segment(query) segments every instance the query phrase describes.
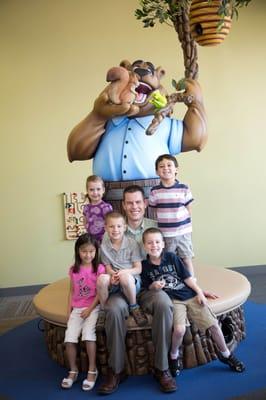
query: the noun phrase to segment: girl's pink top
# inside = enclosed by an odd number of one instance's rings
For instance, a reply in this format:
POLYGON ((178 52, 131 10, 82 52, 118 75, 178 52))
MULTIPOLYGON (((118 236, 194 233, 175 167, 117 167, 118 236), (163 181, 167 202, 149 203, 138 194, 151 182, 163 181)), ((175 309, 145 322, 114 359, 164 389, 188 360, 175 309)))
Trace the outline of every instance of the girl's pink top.
POLYGON ((73 266, 69 269, 69 274, 72 284, 73 289, 72 293, 72 297, 71 306, 78 308, 87 307, 91 305, 96 296, 96 284, 97 278, 100 274, 105 273, 105 266, 99 263, 98 268, 96 273, 94 273, 92 267, 85 267, 81 265, 79 272, 73 274, 73 266))

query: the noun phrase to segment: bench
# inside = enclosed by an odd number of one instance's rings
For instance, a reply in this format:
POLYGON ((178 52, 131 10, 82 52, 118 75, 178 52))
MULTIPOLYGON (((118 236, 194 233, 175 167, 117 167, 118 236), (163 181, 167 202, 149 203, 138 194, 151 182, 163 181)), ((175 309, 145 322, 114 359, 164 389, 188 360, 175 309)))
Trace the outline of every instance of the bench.
MULTIPOLYGON (((242 305, 247 300, 251 289, 250 284, 246 277, 239 273, 228 269, 208 266, 196 266, 197 282, 201 288, 215 293, 220 297, 215 300, 209 300, 209 305, 217 317, 221 325, 228 346, 232 351, 246 335, 244 313, 242 305)), ((69 277, 50 284, 40 290, 33 300, 34 307, 44 322, 44 335, 49 354, 56 362, 63 366, 68 366, 65 352, 64 339, 67 317, 67 307, 69 284, 69 277)), ((138 327, 131 316, 127 319, 126 354, 126 370, 129 375, 143 375, 151 372, 153 368, 153 347, 151 333, 151 318, 149 314, 149 324, 142 328, 138 327)), ((190 368, 207 363, 217 358, 217 350, 208 332, 201 332, 191 320, 190 326, 187 327, 182 346, 181 353, 183 368, 190 368)), ((107 369, 108 352, 106 347, 105 332, 103 327, 96 327, 97 333, 97 364, 101 373, 105 374, 107 369)), ((87 357, 83 343, 79 343, 78 358, 79 369, 84 372, 88 370, 87 357)))

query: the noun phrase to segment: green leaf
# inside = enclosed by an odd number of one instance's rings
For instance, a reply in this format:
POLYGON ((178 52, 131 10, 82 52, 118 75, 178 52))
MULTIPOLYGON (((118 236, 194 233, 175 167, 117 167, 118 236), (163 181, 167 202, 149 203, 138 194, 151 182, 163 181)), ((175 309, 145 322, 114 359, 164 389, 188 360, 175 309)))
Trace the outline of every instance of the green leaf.
POLYGON ((177 89, 177 83, 175 79, 172 79, 172 83, 171 81, 173 87, 175 88, 173 89, 177 89))
POLYGON ((179 80, 176 87, 178 91, 184 90, 186 89, 186 85, 185 82, 186 82, 185 78, 183 78, 179 80))

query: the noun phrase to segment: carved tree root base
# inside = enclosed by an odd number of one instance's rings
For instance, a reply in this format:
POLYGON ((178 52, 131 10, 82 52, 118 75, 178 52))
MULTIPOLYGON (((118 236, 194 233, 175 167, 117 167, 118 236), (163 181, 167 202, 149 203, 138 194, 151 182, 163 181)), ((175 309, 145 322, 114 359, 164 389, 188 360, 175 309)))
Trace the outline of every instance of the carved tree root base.
MULTIPOLYGON (((152 372, 153 368, 153 358, 154 350, 151 338, 151 327, 145 328, 129 328, 126 337, 126 370, 129 375, 144 375, 152 372)), ((181 353, 183 368, 190 368, 205 364, 213 360, 217 360, 217 350, 208 332, 200 332, 193 322, 187 329, 184 338, 181 353)), ((244 314, 242 306, 232 311, 218 317, 221 326, 229 349, 233 350, 241 340, 245 338, 245 325, 244 314)), ((65 328, 48 322, 44 320, 44 328, 45 338, 49 354, 60 365, 68 367, 64 344, 65 328)), ((103 375, 107 372, 107 368, 108 354, 106 346, 105 330, 97 330, 97 362, 98 368, 103 375)), ((81 341, 78 345, 78 364, 80 371, 86 372, 88 369, 87 358, 85 348, 81 341)))

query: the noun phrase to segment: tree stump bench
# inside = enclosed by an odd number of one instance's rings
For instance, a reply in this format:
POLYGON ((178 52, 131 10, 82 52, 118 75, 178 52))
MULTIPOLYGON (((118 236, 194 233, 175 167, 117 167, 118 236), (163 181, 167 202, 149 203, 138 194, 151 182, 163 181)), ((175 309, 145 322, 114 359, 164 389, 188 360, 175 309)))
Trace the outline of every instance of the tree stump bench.
MULTIPOLYGON (((246 335, 244 314, 242 306, 250 294, 250 284, 246 277, 239 273, 225 268, 196 266, 197 282, 201 288, 215 293, 220 297, 215 300, 209 300, 209 305, 219 320, 229 348, 233 350, 246 335)), ((64 343, 64 338, 67 320, 67 307, 69 284, 69 277, 47 285, 33 298, 33 303, 37 312, 44 321, 44 335, 49 355, 60 365, 68 367, 64 343)), ((153 357, 154 351, 151 333, 151 324, 152 316, 148 315, 149 323, 146 327, 141 328, 136 325, 134 319, 130 316, 127 320, 126 353, 126 370, 129 375, 143 375, 151 372, 153 368, 153 357)), ((200 331, 192 320, 187 328, 182 345, 181 353, 183 368, 190 368, 207 363, 217 358, 217 350, 208 332, 200 331)), ((100 327, 97 331, 97 363, 102 374, 106 374, 108 355, 104 328, 100 327)), ((84 372, 88 370, 87 358, 84 344, 79 342, 78 361, 79 369, 84 372)))

